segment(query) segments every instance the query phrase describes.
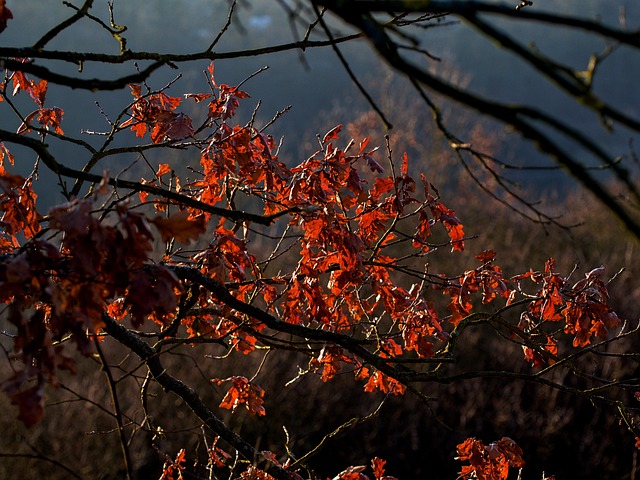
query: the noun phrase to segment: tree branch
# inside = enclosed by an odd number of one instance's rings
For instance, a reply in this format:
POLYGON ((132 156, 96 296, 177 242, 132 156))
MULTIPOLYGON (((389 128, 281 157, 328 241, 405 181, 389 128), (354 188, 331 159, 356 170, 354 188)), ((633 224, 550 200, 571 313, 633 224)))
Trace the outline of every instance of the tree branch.
POLYGON ((241 437, 227 427, 221 419, 215 415, 193 389, 178 379, 170 375, 161 363, 158 352, 134 334, 108 316, 104 314, 105 331, 116 340, 139 356, 146 364, 153 377, 162 387, 165 391, 172 392, 179 396, 200 419, 217 435, 237 451, 245 459, 271 475, 278 480, 291 480, 295 478, 293 474, 274 464, 257 451, 241 437))
MULTIPOLYGON (((266 216, 238 210, 230 210, 204 203, 182 194, 155 186, 138 182, 116 178, 108 178, 107 183, 117 188, 123 188, 135 191, 143 191, 205 212, 235 221, 246 221, 268 226, 278 218, 296 210, 289 209, 272 215, 266 216)), ((101 182, 104 178, 98 175, 70 168, 58 162, 49 152, 47 144, 29 137, 4 130, 0 130, 0 141, 5 141, 25 146, 31 149, 39 155, 43 163, 54 173, 58 175, 95 183, 101 182)))

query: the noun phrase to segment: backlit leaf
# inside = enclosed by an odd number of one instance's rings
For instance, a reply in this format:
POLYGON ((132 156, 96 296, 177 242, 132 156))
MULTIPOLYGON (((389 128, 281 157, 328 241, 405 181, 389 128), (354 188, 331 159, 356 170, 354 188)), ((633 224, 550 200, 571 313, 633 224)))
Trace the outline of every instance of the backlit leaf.
POLYGON ((13 18, 12 12, 6 7, 6 0, 0 0, 0 33, 6 29, 7 23, 8 20, 13 18))
POLYGON ((159 216, 154 217, 151 221, 156 227, 160 233, 163 241, 166 242, 173 238, 177 241, 183 243, 188 243, 197 240, 200 235, 205 231, 206 226, 205 217, 201 215, 192 218, 188 211, 184 210, 176 213, 167 218, 159 216))

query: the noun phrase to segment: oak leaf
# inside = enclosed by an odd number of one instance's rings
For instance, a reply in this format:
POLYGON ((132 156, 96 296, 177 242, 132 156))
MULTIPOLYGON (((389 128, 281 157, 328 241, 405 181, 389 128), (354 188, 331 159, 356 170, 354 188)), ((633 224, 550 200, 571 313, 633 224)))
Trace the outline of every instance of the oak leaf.
POLYGON ((0 175, 0 212, 4 212, 1 218, 0 224, 5 232, 15 239, 15 235, 22 232, 27 239, 31 238, 41 230, 40 221, 43 218, 37 210, 36 205, 37 194, 33 191, 31 179, 25 179, 21 176, 6 174, 0 175))
POLYGON ((200 234, 204 232, 206 228, 206 223, 204 215, 200 215, 193 217, 185 209, 174 214, 167 218, 159 216, 155 217, 149 221, 154 224, 160 233, 163 242, 167 242, 173 238, 180 243, 188 243, 197 240, 200 234))
POLYGON ((160 163, 156 173, 156 177, 161 177, 171 172, 170 164, 166 163, 162 163, 161 165, 160 163))
POLYGON ((186 455, 185 449, 181 449, 176 456, 174 460, 168 458, 164 465, 162 474, 159 480, 182 480, 183 478, 182 471, 186 470, 185 469, 186 455))
POLYGON ((326 143, 329 140, 334 139, 338 139, 340 131, 341 131, 342 125, 337 125, 325 134, 322 140, 322 143, 326 143))
POLYGON ((7 23, 8 20, 13 18, 12 12, 6 7, 6 1, 4 0, 0 0, 0 33, 6 29, 7 23))
POLYGON ((27 427, 31 427, 40 421, 44 415, 44 385, 37 385, 21 391, 7 391, 13 405, 17 406, 19 411, 18 415, 18 419, 22 421, 27 427))
POLYGON ((61 135, 65 134, 60 126, 64 112, 61 108, 55 107, 53 108, 41 108, 38 112, 38 122, 47 128, 52 127, 55 132, 61 135))
POLYGON ((372 458, 372 469, 374 473, 375 480, 399 480, 395 477, 384 475, 385 469, 386 460, 376 457, 372 458))
POLYGON ((346 469, 333 478, 332 480, 370 480, 366 475, 362 473, 366 468, 363 464, 362 466, 351 466, 346 469))
POLYGON ((460 472, 461 479, 494 480, 507 480, 510 467, 520 467, 524 466, 524 461, 522 458, 522 451, 518 445, 511 439, 507 437, 503 437, 502 439, 487 446, 482 441, 475 438, 469 438, 457 446, 458 457, 456 459, 464 462, 468 461, 471 465, 463 466, 460 472))
POLYGON ((230 410, 235 413, 239 407, 244 406, 251 415, 255 415, 262 416, 266 415, 266 411, 263 405, 264 390, 258 385, 249 381, 245 376, 233 376, 225 379, 212 379, 211 381, 219 385, 226 382, 231 382, 231 386, 219 406, 230 410))

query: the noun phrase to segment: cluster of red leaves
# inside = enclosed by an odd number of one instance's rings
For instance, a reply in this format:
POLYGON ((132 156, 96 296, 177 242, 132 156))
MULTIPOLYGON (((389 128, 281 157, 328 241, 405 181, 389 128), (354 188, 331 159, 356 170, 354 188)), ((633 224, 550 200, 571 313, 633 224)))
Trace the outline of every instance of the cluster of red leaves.
POLYGON ((130 127, 137 137, 141 138, 149 131, 152 142, 157 143, 174 140, 181 140, 192 136, 194 132, 191 118, 183 113, 173 112, 181 103, 181 98, 172 97, 162 92, 148 92, 143 95, 141 85, 130 85, 134 101, 130 108, 130 118, 121 124, 122 128, 130 127))
MULTIPOLYGON (((240 475, 239 479, 250 480, 274 480, 274 477, 270 475, 266 472, 252 465, 251 465, 240 475)), ((261 451, 262 456, 274 465, 275 465, 286 470, 290 469, 291 463, 289 458, 283 464, 279 461, 274 453, 269 451, 261 451)), ((289 477, 293 480, 302 480, 302 477, 293 471, 289 471, 289 477)))
MULTIPOLYGON (((396 224, 413 218, 416 223, 411 245, 421 254, 430 254, 429 238, 436 223, 443 224, 453 251, 464 249, 464 229, 456 214, 441 202, 435 191, 423 175, 421 196, 417 194, 417 183, 409 173, 409 158, 404 154, 399 175, 376 176, 371 183, 362 175, 363 165, 377 175, 385 171, 373 158, 375 149, 367 150, 367 138, 356 147, 352 141, 344 150, 333 144, 339 140, 340 126, 334 128, 322 138, 322 149, 296 167, 286 168, 273 154, 274 140, 249 127, 230 126, 223 122, 231 116, 222 105, 230 105, 232 113, 238 105, 237 98, 245 98, 237 88, 216 84, 210 65, 211 82, 220 94, 187 94, 198 103, 213 97, 209 104, 209 118, 223 121, 201 153, 202 178, 188 185, 196 199, 214 205, 224 201, 239 188, 249 195, 258 195, 265 200, 265 214, 272 215, 287 210, 293 212, 290 224, 300 230, 300 260, 289 279, 276 278, 268 285, 261 283, 246 242, 220 222, 210 246, 195 257, 203 273, 221 282, 245 283, 233 293, 241 299, 259 290, 270 309, 281 312, 283 321, 335 331, 351 331, 373 316, 392 320, 401 332, 403 342, 392 350, 399 356, 411 350, 422 358, 433 356, 437 342, 446 340, 447 335, 432 303, 425 301, 423 287, 417 283, 407 290, 396 283, 393 273, 399 268, 397 259, 387 254, 387 248, 398 241, 396 224), (363 299, 359 292, 370 287, 376 295, 373 299, 363 299)), ((457 282, 449 282, 442 290, 451 297, 449 321, 455 326, 473 311, 473 296, 482 292, 482 304, 502 298, 512 302, 516 293, 494 261, 495 252, 486 251, 477 256, 482 265, 464 273, 457 282)), ((217 308, 224 320, 214 321, 212 317, 186 318, 191 335, 207 334, 218 338, 232 336, 235 346, 248 354, 253 348, 255 337, 234 319, 234 313, 213 298, 203 298, 200 306, 217 308)), ((372 373, 349 355, 332 355, 330 346, 310 362, 311 371, 318 371, 324 381, 331 379, 345 363, 351 363, 367 390, 400 391, 400 387, 390 386, 381 372, 372 373)), ((545 337, 548 352, 557 349, 554 338, 545 337)), ((526 358, 530 360, 534 351, 527 347, 526 358)), ((382 341, 377 347, 384 353, 382 341)), ((251 328, 264 328, 256 323, 251 328)))
POLYGON ((184 478, 182 473, 185 469, 186 457, 186 453, 185 449, 181 449, 176 455, 175 459, 167 458, 163 467, 163 471, 160 480, 181 480, 184 478))
POLYGON ((230 86, 226 84, 217 84, 214 77, 214 63, 212 62, 208 68, 210 75, 211 82, 218 91, 218 95, 209 104, 209 110, 208 117, 212 119, 219 119, 226 120, 234 116, 236 110, 239 106, 239 100, 250 97, 247 93, 241 90, 236 86, 230 86))
POLYGON ((529 304, 527 310, 522 313, 519 328, 538 339, 539 348, 533 349, 527 346, 524 350, 526 359, 536 366, 553 363, 558 350, 556 341, 551 335, 540 333, 540 325, 546 322, 564 322, 564 333, 574 336, 573 347, 584 347, 589 345, 594 337, 602 339, 607 338, 608 331, 619 326, 620 320, 608 303, 609 295, 605 284, 600 277, 605 270, 602 266, 587 273, 585 277, 571 286, 566 279, 555 272, 555 262, 551 259, 546 262, 544 273, 530 271, 513 279, 518 282, 527 279, 541 286, 536 295, 536 299, 529 304))
MULTIPOLYGON (((371 478, 363 473, 368 467, 364 465, 359 466, 353 466, 348 468, 337 475, 331 480, 368 480, 371 478)), ((396 477, 385 475, 385 467, 386 461, 377 457, 374 457, 371 462, 371 469, 373 472, 373 478, 376 480, 397 480, 396 477)))
POLYGON ((232 127, 224 123, 218 129, 212 139, 202 151, 200 161, 203 177, 188 186, 194 190, 194 195, 198 200, 213 205, 225 199, 230 192, 240 189, 250 195, 269 195, 281 191, 286 181, 290 179, 290 172, 271 152, 276 148, 272 138, 251 128, 236 126, 232 127))
POLYGON ((239 89, 239 86, 230 86, 226 84, 217 84, 214 75, 214 64, 212 61, 208 67, 210 77, 210 81, 217 94, 211 93, 192 94, 194 93, 185 94, 185 98, 193 99, 197 103, 212 98, 208 105, 208 118, 215 120, 220 119, 224 121, 234 116, 236 110, 239 106, 239 99, 249 98, 249 94, 239 89))
POLYGON ((42 217, 38 212, 36 206, 37 195, 32 188, 32 180, 3 172, 0 176, 0 211, 3 212, 1 220, 2 234, 0 238, 0 253, 6 253, 21 245, 16 235, 22 234, 26 240, 32 238, 41 230, 40 221, 42 217))
POLYGON ((481 290, 483 295, 482 300, 483 304, 489 303, 501 296, 506 299, 512 299, 515 292, 507 286, 506 280, 500 267, 493 264, 495 257, 495 252, 488 249, 475 257, 483 264, 473 270, 467 271, 459 280, 459 285, 453 285, 445 287, 444 292, 451 296, 451 302, 448 307, 452 314, 450 320, 452 324, 456 325, 471 313, 473 308, 472 298, 475 293, 481 290))
POLYGON ((241 376, 233 376, 225 379, 212 379, 211 381, 219 385, 226 382, 231 382, 231 386, 219 406, 230 410, 235 413, 239 407, 244 406, 251 415, 264 416, 266 413, 263 403, 264 391, 260 386, 250 381, 245 377, 241 376))
MULTIPOLYGON (((140 139, 149 133, 152 143, 169 143, 190 138, 200 147, 201 175, 178 191, 206 204, 235 209, 233 198, 239 193, 262 200, 265 215, 282 215, 297 238, 298 248, 291 274, 265 278, 256 254, 249 251, 248 223, 220 221, 214 226, 206 247, 191 256, 191 265, 238 300, 262 305, 286 323, 355 337, 383 362, 415 354, 420 359, 434 356, 439 343, 448 341, 445 320, 454 328, 472 313, 480 293, 483 305, 502 298, 511 303, 519 290, 508 285, 528 279, 541 286, 520 320, 520 329, 526 334, 525 359, 536 367, 555 360, 558 341, 539 326, 562 321, 576 348, 588 345, 593 337, 602 338, 620 322, 608 305, 608 294, 599 268, 571 287, 555 270, 551 260, 543 273, 532 272, 506 280, 491 250, 476 256, 481 265, 453 279, 401 285, 398 274, 412 272, 406 260, 424 257, 439 249, 429 242, 439 226, 453 252, 464 250, 464 227, 453 211, 446 206, 423 174, 418 183, 410 174, 408 155, 403 155, 400 170, 385 176, 385 170, 374 158, 376 149, 368 148, 368 139, 340 148, 340 125, 323 136, 319 151, 292 169, 278 161, 274 139, 251 126, 228 126, 246 92, 215 81, 213 63, 209 66, 211 93, 184 95, 197 103, 208 101, 206 123, 195 131, 190 117, 177 111, 183 99, 131 85, 134 102, 129 106, 130 118, 119 126, 131 129, 140 139), (449 319, 441 319, 426 294, 434 286, 450 296, 449 319), (399 257, 396 245, 411 246, 399 257), (206 141, 196 139, 203 130, 206 141)), ((50 232, 58 235, 56 244, 36 238, 42 218, 37 212, 31 182, 4 171, 4 158, 13 163, 12 154, 0 143, 0 209, 3 213, 0 252, 7 255, 0 265, 0 301, 8 304, 9 320, 17 330, 13 353, 26 366, 3 384, 23 421, 32 426, 42 415, 44 383, 56 384, 55 370, 75 367, 56 342, 68 334, 85 353, 92 334, 99 332, 105 312, 121 321, 127 316, 135 328, 150 318, 163 327, 176 318, 181 294, 193 295, 197 312, 181 312, 178 317, 190 336, 219 340, 246 354, 253 352, 266 325, 232 308, 212 291, 182 284, 166 265, 153 262, 155 241, 191 243, 208 228, 212 216, 195 208, 170 208, 166 201, 155 205, 165 215, 151 218, 121 201, 102 217, 95 211, 94 199, 76 200, 51 210, 47 219, 50 232), (33 385, 24 387, 29 378, 37 378, 33 385)), ((327 344, 310 359, 309 368, 327 382, 349 367, 366 390, 398 395, 407 387, 339 345, 327 344)), ((460 472, 463 478, 506 480, 509 468, 523 466, 520 447, 506 437, 487 446, 472 437, 458 446, 459 459, 471 463, 460 472)), ((35 82, 18 72, 11 75, 14 94, 25 90, 38 106, 18 130, 28 134, 33 120, 61 135, 62 109, 44 107, 47 81, 35 82)), ((242 375, 211 381, 231 384, 219 407, 237 411, 243 406, 251 415, 265 416, 263 389, 242 375)), ((186 456, 183 450, 165 465, 163 479, 181 478, 186 456)), ((335 480, 368 480, 365 466, 353 466, 340 473, 335 480)), ((210 450, 210 462, 223 467, 230 456, 214 445, 210 450)), ((371 466, 375 480, 393 480, 384 474, 385 461, 375 458, 371 466)), ((251 465, 239 478, 270 479, 269 474, 251 465)), ((168 164, 160 164, 154 181, 170 173, 180 183, 168 164)), ((267 451, 265 457, 280 465, 267 451)))
MULTIPOLYGON (((339 140, 340 127, 334 128, 322 138, 323 148, 300 165, 289 169, 276 159, 273 139, 249 127, 229 126, 224 122, 232 117, 240 99, 248 96, 238 88, 216 83, 211 64, 209 70, 214 93, 185 95, 197 102, 208 100, 208 119, 221 122, 201 153, 202 177, 186 186, 196 199, 214 205, 224 201, 238 189, 265 199, 265 215, 275 214, 287 210, 295 211, 291 223, 301 230, 301 250, 299 263, 289 280, 279 280, 267 286, 256 283, 253 288, 261 290, 265 303, 275 309, 280 303, 283 320, 294 324, 314 325, 333 331, 347 331, 372 314, 383 314, 396 321, 402 330, 406 349, 415 351, 422 357, 433 355, 433 337, 442 336, 442 329, 432 305, 422 300, 421 289, 414 286, 410 292, 395 284, 391 276, 397 260, 381 253, 395 239, 394 224, 406 218, 416 218, 414 246, 422 253, 429 252, 428 238, 435 224, 442 223, 450 239, 453 250, 463 250, 463 228, 458 218, 433 195, 426 179, 422 178, 424 193, 420 199, 416 192, 416 182, 410 177, 408 156, 404 155, 399 175, 376 178, 370 190, 360 171, 364 165, 378 175, 385 171, 374 159, 365 139, 352 154, 353 142, 343 150, 331 142, 339 140), (375 289, 378 297, 372 302, 361 299, 358 293, 368 285, 375 289)), ((254 257, 247 250, 247 244, 221 222, 208 248, 195 257, 203 273, 220 282, 246 282, 257 277, 254 257)), ((253 336, 233 321, 234 313, 214 298, 201 298, 200 307, 218 310, 223 320, 214 322, 212 317, 185 318, 191 335, 205 334, 217 337, 245 335, 248 340, 235 343, 246 352, 252 349, 253 336)), ((136 99, 129 124, 140 134, 165 117, 179 104, 179 99, 155 92, 143 96, 133 86, 136 99)), ((311 366, 320 371, 324 380, 331 378, 344 360, 329 360, 326 352, 311 366)), ((368 381, 366 389, 389 388, 382 372, 376 372, 368 381)), ((251 292, 251 286, 233 292, 239 299, 251 292)), ((369 378, 369 369, 357 369, 361 378, 369 378)))
MULTIPOLYGON (((143 94, 141 85, 130 85, 134 101, 130 108, 130 118, 121 124, 121 128, 130 127, 137 137, 142 138, 148 132, 153 143, 181 140, 195 136, 191 116, 175 111, 182 101, 180 97, 173 97, 161 92, 153 92, 149 91, 143 94)), ((208 119, 212 122, 219 120, 225 121, 234 116, 239 104, 239 99, 248 98, 248 94, 237 87, 216 83, 213 75, 214 67, 213 61, 209 66, 210 77, 212 86, 216 93, 191 94, 185 94, 184 97, 198 103, 211 98, 208 104, 208 119)))
MULTIPOLYGON (((346 331, 358 326, 361 320, 375 313, 385 315, 397 322, 403 331, 404 347, 426 358, 434 353, 432 337, 442 337, 442 328, 432 305, 422 299, 421 290, 415 285, 410 292, 396 284, 391 275, 397 261, 382 252, 397 237, 393 227, 398 222, 413 218, 419 239, 415 245, 422 254, 429 252, 428 238, 437 222, 444 225, 454 251, 463 249, 463 232, 461 222, 431 192, 428 182, 423 178, 424 193, 421 198, 416 192, 416 183, 409 174, 408 157, 404 156, 400 175, 375 179, 370 189, 360 171, 364 165, 378 175, 383 169, 372 157, 375 150, 367 150, 367 139, 353 152, 353 142, 344 150, 331 143, 339 139, 340 126, 323 137, 323 148, 297 167, 288 168, 276 159, 273 139, 249 127, 230 126, 222 122, 204 147, 201 156, 202 177, 185 186, 197 200, 214 205, 224 202, 236 190, 265 199, 265 214, 269 215, 288 210, 293 212, 291 224, 301 231, 300 261, 289 279, 276 278, 268 285, 261 282, 246 241, 220 222, 208 247, 194 258, 203 273, 221 283, 243 283, 246 287, 234 289, 233 294, 240 299, 259 289, 266 304, 275 311, 281 306, 283 321, 335 331, 346 331), (368 286, 375 288, 377 298, 372 302, 361 299, 360 291, 368 286)), ((236 346, 247 352, 252 349, 254 337, 234 320, 237 315, 213 297, 202 297, 200 303, 202 309, 217 310, 222 320, 214 320, 212 316, 186 317, 185 321, 192 336, 205 334, 217 338, 232 337, 236 346)), ((244 98, 238 89, 216 84, 210 66, 211 81, 220 94, 187 94, 198 103, 214 96, 209 105, 209 115, 216 120, 227 120, 230 116, 222 105, 238 106, 228 95, 244 98)), ((313 366, 327 380, 334 375, 325 357, 313 366)), ((388 388, 382 373, 377 372, 367 383, 368 387, 388 388)), ((358 369, 361 378, 369 378, 369 369, 358 369)))
MULTIPOLYGON (((61 127, 64 111, 58 107, 49 108, 44 106, 49 83, 43 79, 36 83, 35 81, 30 79, 23 72, 12 72, 10 76, 6 78, 1 87, 3 92, 6 92, 7 85, 7 81, 12 81, 13 85, 13 96, 24 90, 36 104, 38 108, 25 117, 17 132, 23 134, 30 132, 33 129, 32 122, 37 116, 38 123, 48 130, 52 129, 58 134, 63 135, 64 133, 61 127)), ((22 62, 29 62, 29 59, 23 59, 22 62)))
POLYGON ((523 452, 516 442, 506 436, 501 439, 486 446, 482 441, 475 438, 469 438, 457 446, 458 460, 465 462, 469 462, 469 465, 463 466, 460 472, 460 478, 465 479, 473 478, 479 480, 507 480, 510 467, 522 467, 525 463, 522 457, 523 452))
POLYGON ((15 161, 15 158, 7 148, 3 142, 0 142, 0 175, 4 175, 6 171, 4 167, 5 159, 13 166, 15 161))
MULTIPOLYGON (((8 255, 0 266, 0 301, 9 305, 9 321, 18 329, 13 348, 15 356, 23 360, 24 370, 19 370, 2 385, 20 410, 20 417, 29 425, 41 418, 42 410, 33 406, 42 402, 41 390, 44 382, 56 383, 55 372, 59 368, 72 369, 72 365, 57 342, 69 333, 82 352, 88 353, 89 337, 103 326, 102 317, 105 312, 118 313, 119 319, 129 312, 133 326, 139 326, 150 316, 160 323, 167 323, 174 315, 181 286, 174 274, 165 266, 153 264, 151 258, 154 248, 154 236, 150 225, 155 224, 163 238, 190 220, 196 230, 205 227, 199 219, 186 220, 182 215, 176 215, 176 225, 171 224, 173 216, 160 222, 155 219, 149 221, 142 213, 131 211, 125 203, 116 204, 112 218, 101 218, 93 213, 93 198, 71 202, 51 209, 48 218, 50 231, 60 233, 60 244, 33 238, 22 248, 8 255), (21 391, 22 384, 34 375, 37 379, 36 386, 21 391), (108 309, 116 298, 118 307, 108 309)), ((0 179, 0 184, 12 189, 2 197, 4 232, 14 237, 19 227, 27 238, 39 230, 34 196, 20 184, 25 180, 4 174, 0 179), (21 188, 20 194, 10 195, 13 190, 21 188)))

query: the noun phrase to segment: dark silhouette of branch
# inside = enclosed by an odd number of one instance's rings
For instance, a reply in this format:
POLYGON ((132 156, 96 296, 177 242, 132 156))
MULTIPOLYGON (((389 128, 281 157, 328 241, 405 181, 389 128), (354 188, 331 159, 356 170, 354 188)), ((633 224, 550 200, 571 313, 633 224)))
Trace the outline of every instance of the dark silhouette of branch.
POLYGON ((76 472, 70 468, 58 461, 54 459, 48 457, 39 452, 35 454, 14 453, 10 453, 0 452, 0 458, 21 458, 30 459, 48 462, 57 467, 64 470, 68 474, 75 478, 79 480, 83 480, 83 478, 76 472))
POLYGON ((132 464, 127 440, 124 429, 124 425, 122 419, 122 413, 116 387, 116 383, 111 372, 110 367, 100 345, 100 342, 96 335, 94 335, 94 343, 101 365, 101 369, 105 375, 109 389, 113 408, 113 415, 115 419, 121 448, 123 456, 124 469, 128 480, 133 479, 132 468, 132 464))
MULTIPOLYGON (((318 4, 328 8, 345 21, 351 24, 364 33, 378 52, 392 68, 428 88, 451 99, 513 127, 523 136, 536 144, 591 192, 619 218, 630 232, 640 239, 640 223, 623 203, 608 191, 573 154, 562 148, 555 139, 536 124, 540 123, 566 136, 613 168, 616 174, 636 200, 640 200, 640 193, 622 168, 590 139, 579 131, 563 122, 532 107, 500 103, 469 92, 459 87, 446 82, 406 59, 399 52, 401 47, 391 36, 384 24, 372 16, 372 12, 389 11, 406 11, 436 13, 445 11, 445 6, 452 8, 451 12, 469 19, 485 29, 487 34, 499 35, 474 16, 478 11, 507 14, 503 8, 484 8, 484 4, 473 2, 460 2, 461 6, 455 9, 452 2, 406 2, 408 6, 404 8, 405 2, 350 2, 348 6, 339 1, 319 1, 318 4)), ((539 59, 528 54, 524 58, 529 60, 538 70, 556 80, 579 101, 601 113, 607 111, 611 117, 614 109, 606 107, 585 88, 579 88, 560 77, 554 69, 539 59)), ((634 46, 638 46, 638 34, 630 36, 604 27, 596 31, 634 46)), ((616 119, 639 132, 640 123, 615 112, 616 119)), ((521 48, 514 43, 499 36, 504 44, 522 54, 521 48)), ((522 11, 508 15, 522 15, 522 11)), ((572 24, 581 23, 573 20, 572 24)))
POLYGON ((92 79, 85 79, 63 75, 55 72, 47 68, 31 62, 23 62, 11 59, 5 58, 0 60, 0 67, 13 71, 19 71, 35 75, 52 83, 63 85, 75 89, 84 89, 94 91, 108 91, 119 90, 129 84, 141 83, 145 81, 154 71, 163 66, 166 62, 158 61, 153 63, 138 73, 112 80, 92 79))
POLYGON ((118 90, 131 83, 142 83, 156 70, 165 65, 172 65, 202 60, 217 60, 259 56, 292 50, 303 50, 311 48, 321 48, 346 42, 361 38, 363 34, 357 33, 327 40, 305 40, 260 48, 225 52, 214 52, 209 50, 190 54, 177 54, 150 52, 138 52, 126 51, 119 55, 102 54, 93 52, 51 51, 27 48, 0 47, 0 67, 35 75, 50 82, 73 88, 100 91, 118 90), (27 58, 45 60, 59 60, 77 64, 83 62, 93 62, 105 64, 124 64, 130 62, 153 61, 149 66, 137 73, 112 80, 94 79, 85 79, 60 74, 50 69, 31 62, 20 62, 14 58, 27 58))
POLYGON ((227 427, 221 419, 215 415, 193 389, 178 379, 170 375, 162 364, 158 352, 126 328, 106 315, 102 317, 105 323, 105 331, 120 343, 128 348, 143 360, 156 381, 160 384, 165 391, 172 392, 180 397, 199 418, 217 435, 238 452, 241 456, 261 469, 266 471, 278 480, 293 480, 294 475, 274 464, 257 451, 246 441, 227 427))
MULTIPOLYGON (((128 189, 139 192, 146 192, 168 200, 174 201, 180 204, 235 221, 246 221, 264 225, 270 225, 278 218, 296 210, 286 210, 272 215, 266 216, 238 210, 230 210, 206 204, 182 194, 156 186, 133 181, 116 178, 108 178, 107 183, 115 187, 128 189)), ((31 149, 38 154, 44 164, 54 173, 58 175, 95 183, 99 183, 103 180, 101 176, 68 167, 58 162, 49 151, 47 145, 41 141, 5 130, 0 130, 0 141, 6 141, 25 146, 31 149)))

